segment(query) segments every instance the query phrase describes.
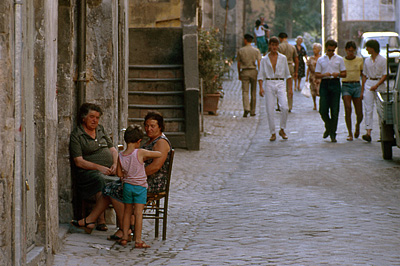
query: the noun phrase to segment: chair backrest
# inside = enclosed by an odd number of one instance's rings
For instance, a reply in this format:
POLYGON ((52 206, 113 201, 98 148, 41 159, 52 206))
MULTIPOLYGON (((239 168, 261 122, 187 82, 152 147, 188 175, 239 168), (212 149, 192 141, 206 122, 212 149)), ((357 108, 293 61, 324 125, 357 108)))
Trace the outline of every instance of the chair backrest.
POLYGON ((166 192, 166 197, 170 196, 169 195, 169 191, 171 176, 173 162, 174 156, 174 149, 171 149, 169 161, 169 164, 167 173, 167 177, 166 192))

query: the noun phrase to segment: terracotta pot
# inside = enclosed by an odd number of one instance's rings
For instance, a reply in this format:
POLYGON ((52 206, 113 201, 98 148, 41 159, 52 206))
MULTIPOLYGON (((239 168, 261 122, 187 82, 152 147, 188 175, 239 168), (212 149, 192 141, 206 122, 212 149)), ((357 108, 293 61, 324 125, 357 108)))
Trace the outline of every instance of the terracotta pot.
POLYGON ((218 104, 220 96, 219 92, 215 94, 205 94, 203 100, 203 104, 204 104, 203 108, 203 112, 206 113, 213 115, 215 115, 218 108, 218 104))

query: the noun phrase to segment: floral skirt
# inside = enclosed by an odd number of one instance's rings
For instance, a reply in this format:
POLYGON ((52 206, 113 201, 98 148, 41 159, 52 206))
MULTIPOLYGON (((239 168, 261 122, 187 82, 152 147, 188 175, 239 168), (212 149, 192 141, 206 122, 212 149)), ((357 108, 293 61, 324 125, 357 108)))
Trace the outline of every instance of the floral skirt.
POLYGON ((123 202, 123 189, 122 182, 119 180, 118 180, 106 184, 102 192, 103 194, 103 195, 112 197, 112 198, 121 202, 123 202))

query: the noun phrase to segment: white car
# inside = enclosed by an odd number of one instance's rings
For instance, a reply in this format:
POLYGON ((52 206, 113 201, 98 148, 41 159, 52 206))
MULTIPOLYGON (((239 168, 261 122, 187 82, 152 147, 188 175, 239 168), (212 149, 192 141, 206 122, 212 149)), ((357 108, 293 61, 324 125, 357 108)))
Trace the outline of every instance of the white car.
MULTIPOLYGON (((370 56, 367 51, 365 45, 367 41, 373 39, 379 42, 380 46, 380 54, 386 58, 387 54, 386 48, 389 43, 389 50, 400 50, 400 45, 399 34, 394 32, 366 32, 362 34, 360 45, 358 49, 358 54, 364 59, 370 56)), ((399 62, 400 58, 400 52, 395 52, 393 53, 389 53, 389 67, 391 75, 395 75, 397 71, 397 66, 399 62)))

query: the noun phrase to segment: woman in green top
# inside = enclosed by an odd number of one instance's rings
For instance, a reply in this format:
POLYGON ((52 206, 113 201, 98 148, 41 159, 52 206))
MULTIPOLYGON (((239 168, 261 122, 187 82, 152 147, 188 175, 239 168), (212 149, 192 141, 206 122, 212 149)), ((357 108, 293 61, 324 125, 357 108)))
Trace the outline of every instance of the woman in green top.
MULTIPOLYGON (((99 125, 99 120, 102 114, 102 111, 99 105, 88 103, 84 103, 80 108, 78 116, 79 121, 78 125, 71 134, 70 139, 70 153, 74 163, 74 167, 77 189, 84 200, 94 196, 96 197, 96 201, 102 196, 101 192, 105 185, 105 175, 116 175, 116 170, 118 153, 104 129, 103 126, 99 125)), ((107 230, 105 223, 104 215, 100 215, 96 229, 103 231, 107 230)))

